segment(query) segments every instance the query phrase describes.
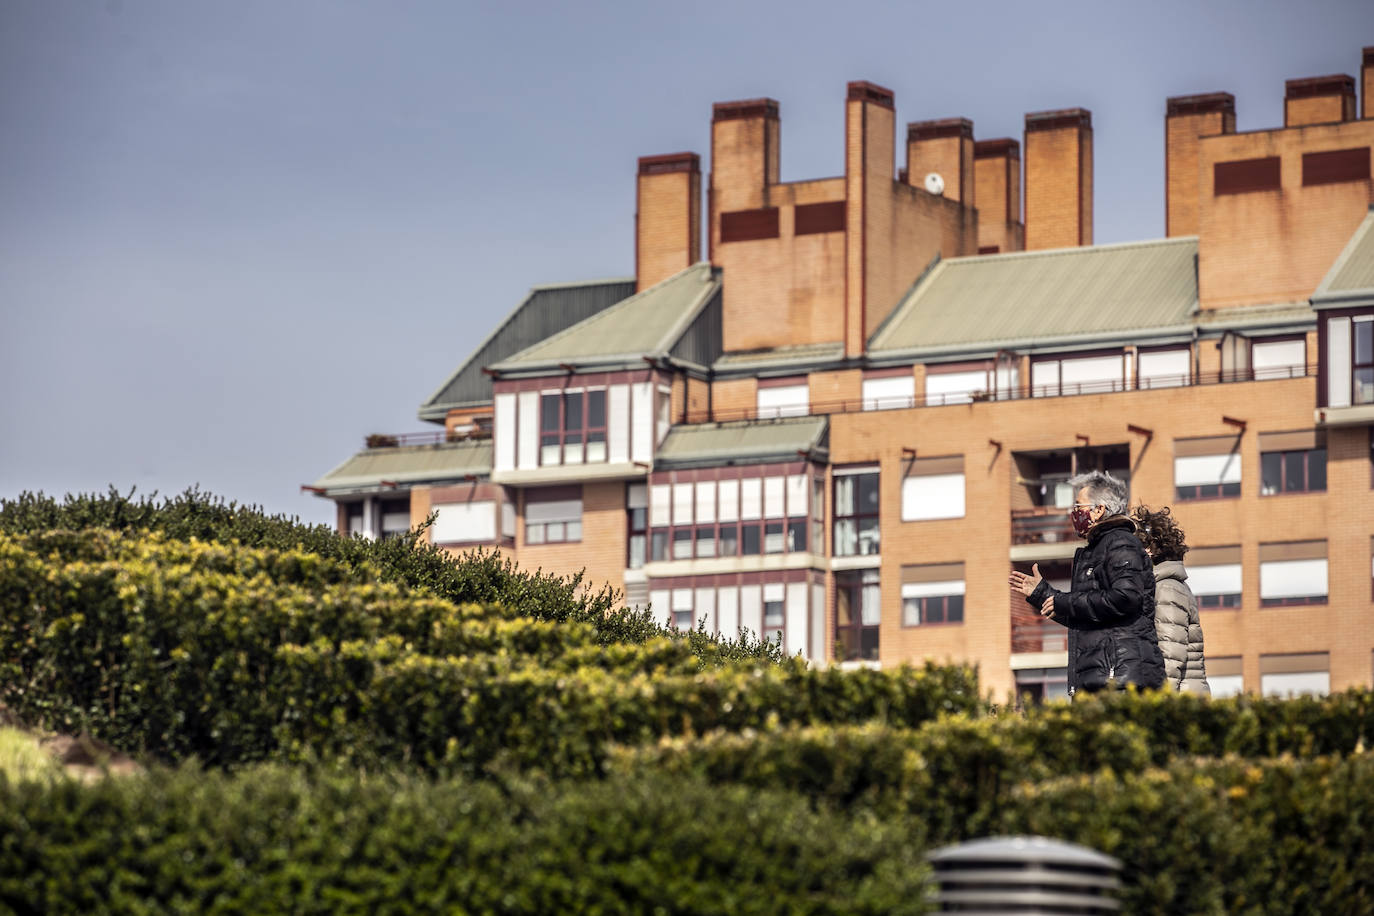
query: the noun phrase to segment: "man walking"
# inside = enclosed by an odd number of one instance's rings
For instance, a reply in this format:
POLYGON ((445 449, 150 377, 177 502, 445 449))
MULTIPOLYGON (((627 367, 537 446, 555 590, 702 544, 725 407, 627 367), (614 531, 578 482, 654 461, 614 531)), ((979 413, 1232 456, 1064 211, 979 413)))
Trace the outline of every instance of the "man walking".
POLYGON ((1071 479, 1076 502, 1069 512, 1076 533, 1088 543, 1075 552, 1070 590, 1062 593, 1045 582, 1034 564, 1032 576, 1014 570, 1008 579, 1013 591, 1019 592, 1044 616, 1068 627, 1068 688, 1071 695, 1080 690, 1091 692, 1113 685, 1122 690, 1128 683, 1141 687, 1159 687, 1164 681, 1164 661, 1158 645, 1154 619, 1155 585, 1152 565, 1135 533, 1135 523, 1127 513, 1129 495, 1125 482, 1097 470, 1071 479))

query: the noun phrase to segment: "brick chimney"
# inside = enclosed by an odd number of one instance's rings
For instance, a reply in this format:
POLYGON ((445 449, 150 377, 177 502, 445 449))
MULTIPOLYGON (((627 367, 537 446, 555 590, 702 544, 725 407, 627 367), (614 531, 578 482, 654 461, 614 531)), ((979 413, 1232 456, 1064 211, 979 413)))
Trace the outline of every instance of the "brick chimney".
POLYGON ((907 124, 906 171, 908 184, 923 189, 925 176, 931 173, 940 174, 944 183, 943 196, 970 206, 975 205, 974 157, 973 122, 964 118, 949 118, 907 124))
POLYGON ((636 195, 636 290, 644 290, 700 260, 700 202, 701 181, 699 156, 695 153, 686 152, 639 158, 636 195))
POLYGON ((1200 137, 1235 133, 1235 99, 1230 93, 1218 92, 1198 95, 1172 97, 1167 100, 1165 141, 1166 145, 1166 236, 1195 235, 1199 230, 1198 200, 1199 190, 1199 157, 1200 137))
POLYGON ((893 209, 895 118, 894 94, 889 90, 863 80, 847 83, 845 128, 846 246, 845 353, 851 356, 863 354, 868 335, 873 331, 894 302, 885 302, 885 290, 869 290, 870 285, 882 279, 883 268, 892 263, 893 233, 891 229, 893 209))
POLYGON ((1091 113, 1081 107, 1027 114, 1025 118, 1025 237, 1027 250, 1090 245, 1093 240, 1093 167, 1091 113))
POLYGON ((711 163, 708 207, 710 215, 710 252, 713 262, 720 239, 721 215, 741 211, 755 211, 768 206, 768 188, 779 181, 779 103, 769 97, 713 104, 711 163))
POLYGON ((1009 137, 975 142, 974 148, 975 197, 979 214, 978 227, 978 249, 981 254, 1024 250, 1024 226, 1021 222, 1021 155, 1019 142, 1009 137))
POLYGON ((1361 118, 1374 118, 1374 104, 1371 104, 1371 95, 1374 95, 1374 46, 1362 48, 1361 87, 1361 118))
POLYGON ((1355 119, 1355 82, 1352 76, 1338 74, 1333 75, 1285 81, 1285 127, 1295 127, 1314 124, 1349 121, 1355 119))

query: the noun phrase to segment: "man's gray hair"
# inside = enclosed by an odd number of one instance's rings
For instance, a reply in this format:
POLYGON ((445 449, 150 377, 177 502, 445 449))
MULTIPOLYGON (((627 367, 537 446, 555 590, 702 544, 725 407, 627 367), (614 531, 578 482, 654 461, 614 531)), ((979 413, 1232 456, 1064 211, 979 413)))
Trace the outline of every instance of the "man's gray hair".
POLYGON ((1126 513, 1129 503, 1129 489, 1125 482, 1103 471, 1091 471, 1074 477, 1068 481, 1075 495, 1083 488, 1088 488, 1089 498, 1092 505, 1104 505, 1109 515, 1118 515, 1126 513))

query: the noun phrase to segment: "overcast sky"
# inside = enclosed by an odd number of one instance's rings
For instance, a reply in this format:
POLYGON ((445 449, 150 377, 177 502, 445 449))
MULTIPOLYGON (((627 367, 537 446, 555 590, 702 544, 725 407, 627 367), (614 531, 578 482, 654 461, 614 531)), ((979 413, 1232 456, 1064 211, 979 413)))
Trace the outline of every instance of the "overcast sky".
POLYGON ((1341 72, 1358 76, 1361 46, 1374 44, 1374 2, 1002 3, 729 2, 491 3, 317 0, 0 0, 0 495, 136 488, 172 494, 190 485, 311 521, 332 521, 331 503, 298 491, 360 448, 365 433, 421 431, 415 410, 534 284, 631 274, 636 157, 692 149, 708 164, 710 103, 765 95, 781 100, 783 180, 842 175, 844 83, 864 78, 895 90, 898 123, 957 115, 973 119, 977 138, 1021 137, 1024 112, 1081 105, 1094 113, 1096 242, 1154 238, 1163 235, 1163 115, 1166 96, 1222 90, 1236 94, 1239 130, 1280 126, 1284 79, 1341 72))

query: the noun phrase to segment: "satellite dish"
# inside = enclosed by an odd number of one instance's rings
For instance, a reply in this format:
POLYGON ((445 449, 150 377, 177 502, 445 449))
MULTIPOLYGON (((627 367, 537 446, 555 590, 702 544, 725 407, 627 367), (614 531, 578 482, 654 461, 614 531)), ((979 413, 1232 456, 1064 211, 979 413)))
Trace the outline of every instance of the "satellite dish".
POLYGON ((939 196, 942 195, 945 187, 943 178, 940 174, 932 172, 926 175, 924 181, 924 186, 927 191, 933 195, 939 196))

